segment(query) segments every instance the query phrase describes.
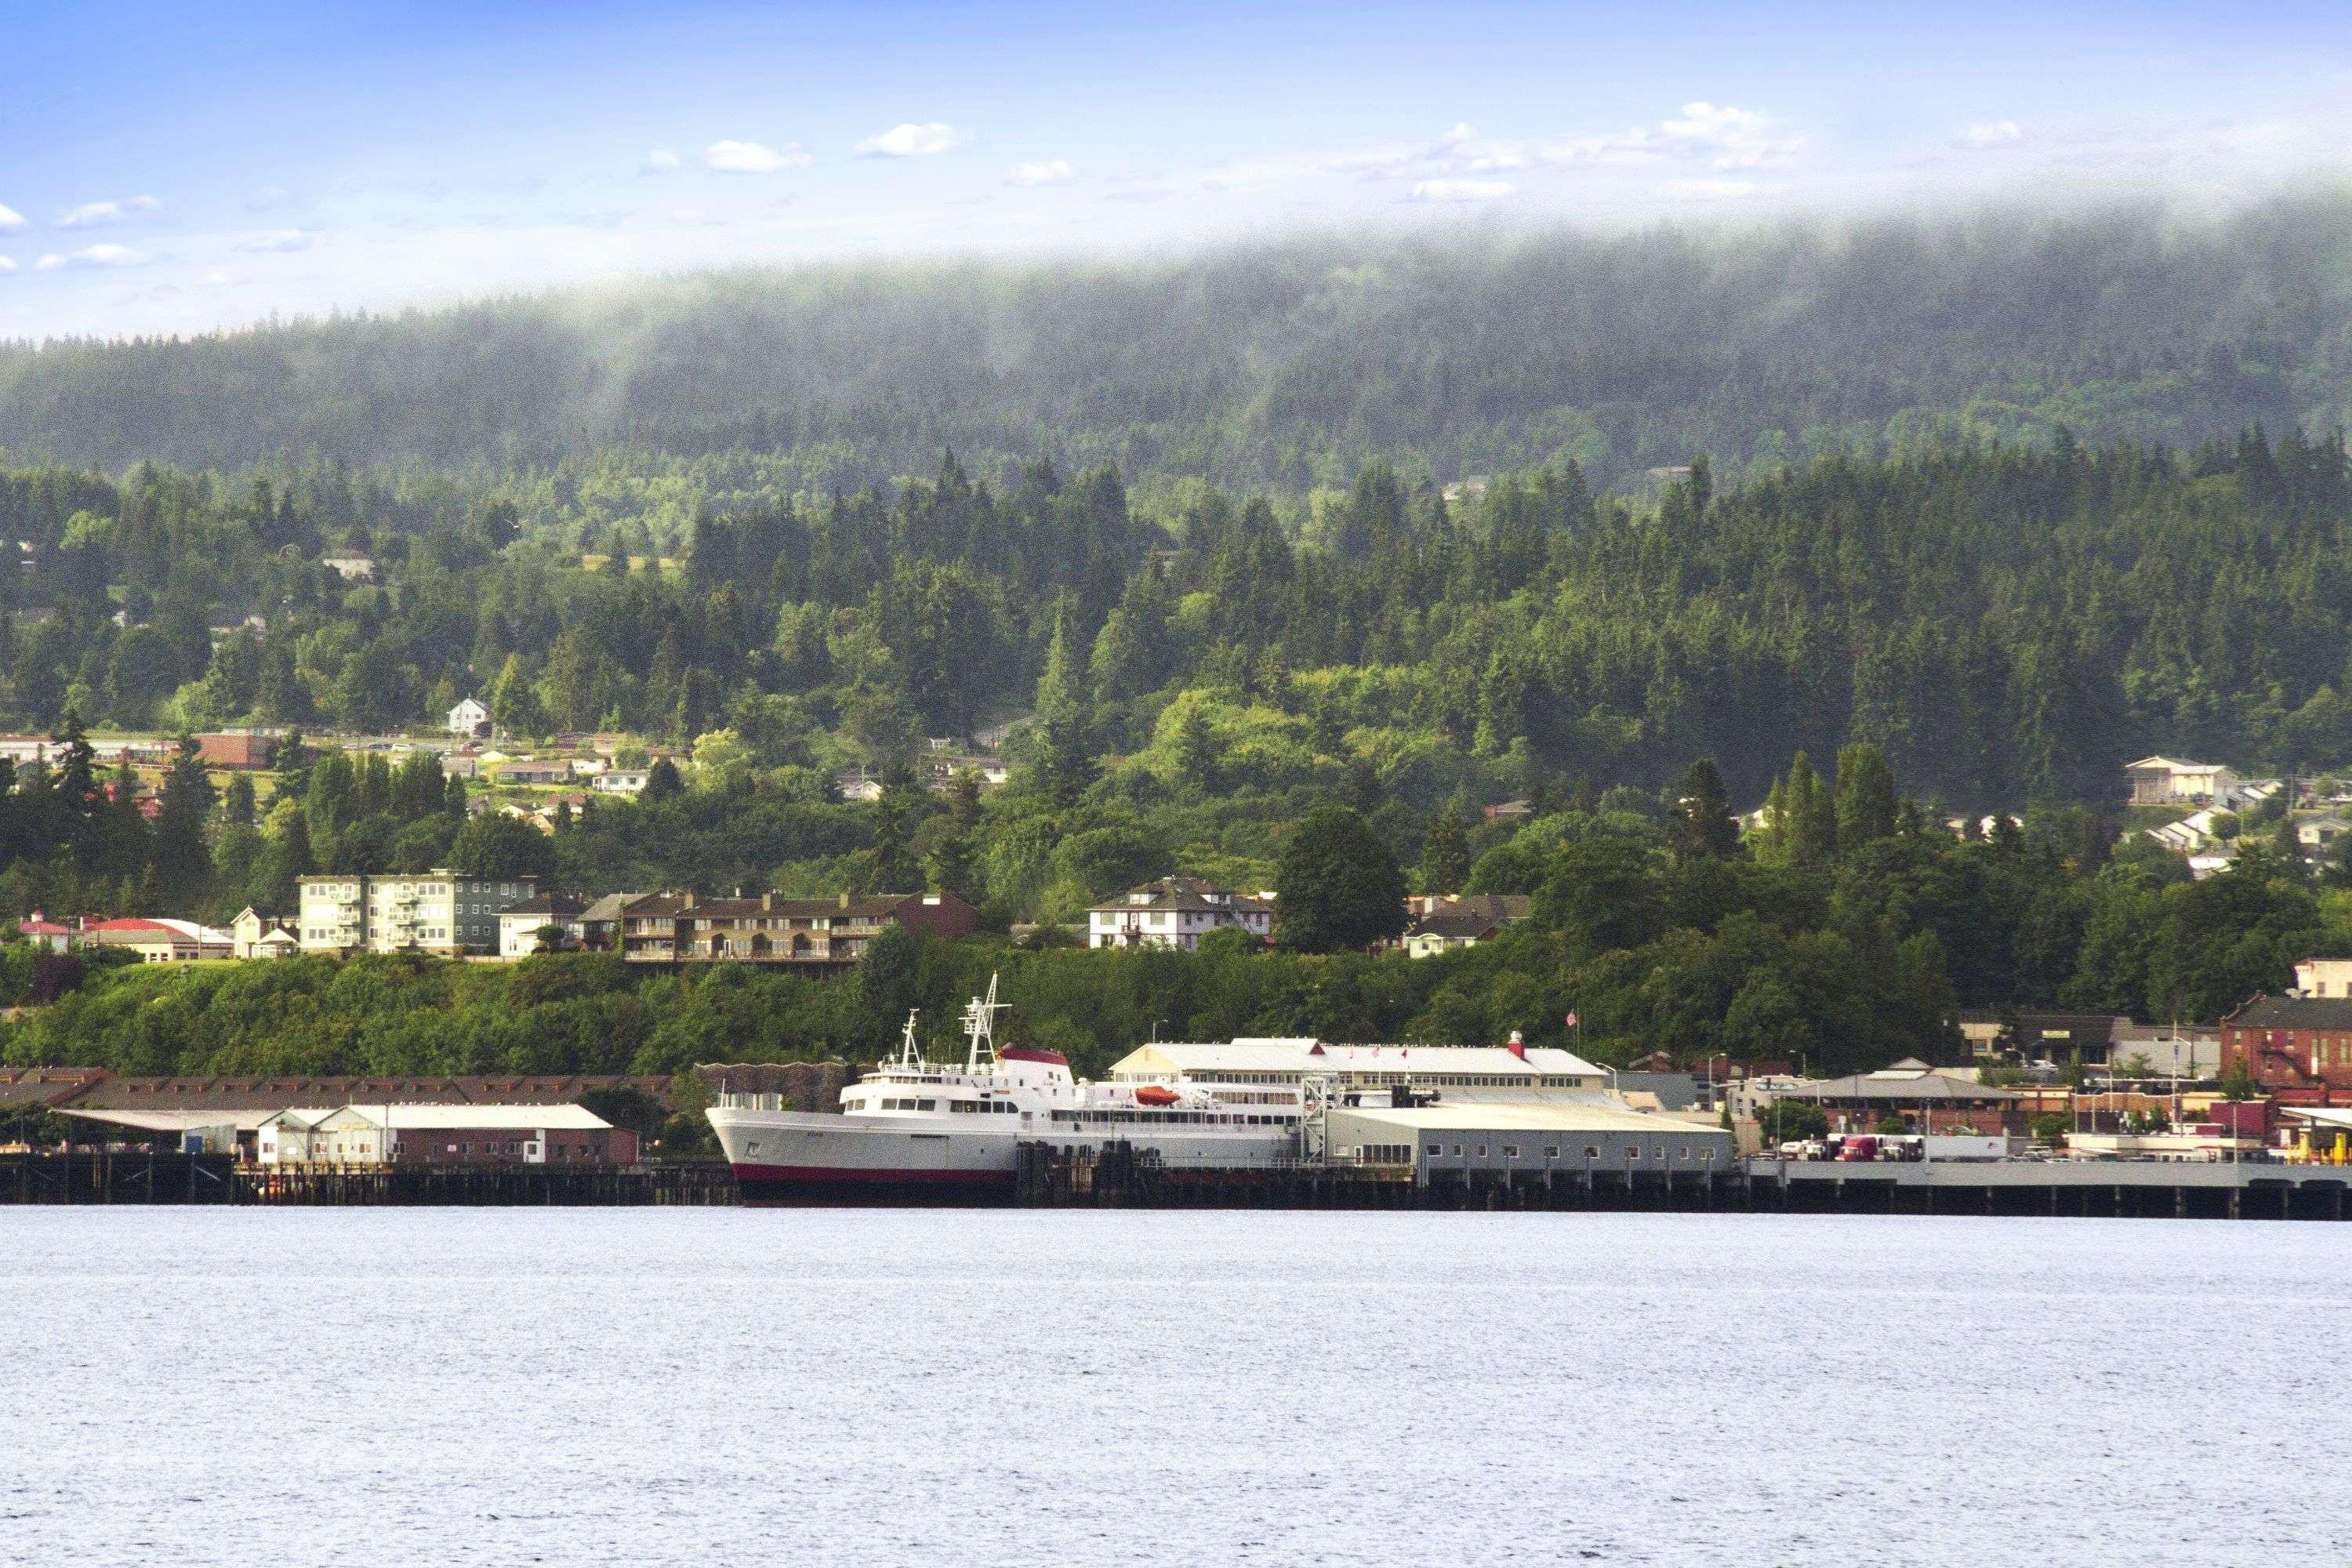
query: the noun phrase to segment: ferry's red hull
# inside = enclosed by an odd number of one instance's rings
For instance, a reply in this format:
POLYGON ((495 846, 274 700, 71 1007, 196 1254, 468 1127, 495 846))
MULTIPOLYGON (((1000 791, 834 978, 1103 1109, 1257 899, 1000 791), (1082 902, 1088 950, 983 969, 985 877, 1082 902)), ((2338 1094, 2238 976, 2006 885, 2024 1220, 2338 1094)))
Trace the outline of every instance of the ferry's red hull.
POLYGON ((731 1167, 745 1206, 961 1206, 1010 1205, 1015 1194, 1015 1176, 1013 1171, 904 1170, 737 1163, 731 1167))

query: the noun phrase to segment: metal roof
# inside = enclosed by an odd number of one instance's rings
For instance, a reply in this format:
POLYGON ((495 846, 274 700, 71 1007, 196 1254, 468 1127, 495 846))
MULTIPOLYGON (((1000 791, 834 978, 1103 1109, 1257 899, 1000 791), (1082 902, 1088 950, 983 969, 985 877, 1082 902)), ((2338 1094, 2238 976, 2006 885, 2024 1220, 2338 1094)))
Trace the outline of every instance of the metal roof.
POLYGON ((1696 1123, 1672 1116, 1638 1112, 1599 1100, 1565 1100, 1494 1104, 1442 1104, 1408 1108, 1376 1107, 1335 1109, 1333 1113, 1359 1117, 1390 1126, 1418 1131, 1606 1131, 1682 1136, 1708 1132, 1728 1139, 1733 1135, 1718 1126, 1696 1123))
MULTIPOLYGON (((63 1106, 55 1108, 62 1114, 101 1123, 151 1132, 173 1133, 232 1126, 241 1132, 253 1131, 279 1113, 256 1108, 217 1108, 206 1110, 135 1110, 63 1106)), ((324 1117, 330 1111, 299 1111, 306 1117, 324 1117)))
POLYGON ((293 1106, 401 1103, 568 1103, 590 1090, 619 1087, 636 1088, 658 1098, 671 1087, 665 1078, 605 1075, 425 1075, 374 1078, 338 1075, 257 1075, 247 1077, 124 1078, 100 1073, 74 1100, 81 1106, 125 1109, 231 1110, 251 1109, 265 1114, 293 1106))
POLYGON ((1892 1104, 1915 1104, 1924 1101, 1975 1102, 2021 1100, 2028 1097, 2017 1091, 1936 1073, 1883 1071, 1801 1083, 1783 1098, 1883 1101, 1892 1104))
POLYGON ((354 1114, 369 1123, 395 1130, 538 1129, 569 1131, 607 1130, 612 1124, 578 1105, 393 1104, 387 1107, 353 1103, 329 1115, 354 1114))
POLYGON ((1139 1047, 1110 1070, 1145 1070, 1135 1059, 1153 1052, 1180 1071, 1257 1071, 1300 1075, 1334 1073, 1399 1072, 1418 1075, 1447 1073, 1512 1077, 1601 1077, 1603 1069, 1559 1047, 1528 1047, 1523 1056, 1505 1047, 1374 1045, 1331 1045, 1307 1038, 1265 1039, 1244 1038, 1223 1043, 1158 1042, 1139 1047))

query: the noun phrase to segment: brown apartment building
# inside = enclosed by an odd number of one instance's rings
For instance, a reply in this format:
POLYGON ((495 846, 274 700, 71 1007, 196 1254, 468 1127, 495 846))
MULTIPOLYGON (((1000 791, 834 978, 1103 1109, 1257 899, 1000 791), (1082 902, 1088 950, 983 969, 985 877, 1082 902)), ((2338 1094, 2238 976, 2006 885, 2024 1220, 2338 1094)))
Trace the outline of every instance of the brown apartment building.
POLYGON ((717 899, 684 892, 650 895, 629 903, 621 913, 621 944, 626 961, 662 963, 729 961, 826 966, 856 963, 873 938, 895 923, 950 939, 971 933, 978 925, 973 907, 950 893, 841 894, 830 899, 789 898, 767 893, 755 898, 717 899))

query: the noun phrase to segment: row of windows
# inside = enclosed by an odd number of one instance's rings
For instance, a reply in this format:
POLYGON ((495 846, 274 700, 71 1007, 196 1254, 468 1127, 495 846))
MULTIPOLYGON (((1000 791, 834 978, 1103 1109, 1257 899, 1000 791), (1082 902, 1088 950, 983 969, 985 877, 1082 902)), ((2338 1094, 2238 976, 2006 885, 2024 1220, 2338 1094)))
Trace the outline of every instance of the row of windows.
POLYGON ((951 1111, 968 1113, 1017 1113, 1018 1107, 1011 1101, 1003 1100, 950 1100, 949 1104, 951 1111))
MULTIPOLYGON (((1522 1146, 1517 1143, 1500 1144, 1500 1156, 1509 1161, 1522 1157, 1522 1146)), ((1624 1149, 1624 1159, 1637 1163, 1642 1157, 1641 1145, 1633 1142, 1624 1149)), ((1582 1150, 1582 1158, 1588 1161, 1601 1159, 1601 1151, 1599 1145, 1585 1145, 1582 1150)), ((1561 1145, 1549 1144, 1542 1147, 1543 1158, 1555 1161, 1560 1157, 1561 1145)), ((1444 1156, 1444 1144, 1432 1142, 1424 1146, 1427 1155, 1433 1158, 1444 1156)), ((1658 1143, 1652 1146, 1652 1158, 1663 1162, 1667 1158, 1667 1144, 1658 1143)), ((1696 1157, 1703 1162, 1711 1163, 1716 1159, 1717 1150, 1711 1146, 1700 1149, 1696 1157)), ((1691 1145, 1682 1144, 1675 1148, 1675 1158, 1687 1161, 1694 1157, 1691 1145)), ((1483 1159, 1488 1157, 1489 1146, 1485 1143, 1475 1144, 1475 1157, 1483 1159)), ((1464 1142, 1451 1145, 1453 1157, 1465 1157, 1466 1149, 1464 1142)))
POLYGON ((1055 1121, 1098 1125, 1139 1123, 1290 1126, 1298 1121, 1297 1116, 1267 1115, 1226 1115, 1208 1112, 1129 1110, 1111 1111, 1056 1110, 1052 1113, 1055 1121))

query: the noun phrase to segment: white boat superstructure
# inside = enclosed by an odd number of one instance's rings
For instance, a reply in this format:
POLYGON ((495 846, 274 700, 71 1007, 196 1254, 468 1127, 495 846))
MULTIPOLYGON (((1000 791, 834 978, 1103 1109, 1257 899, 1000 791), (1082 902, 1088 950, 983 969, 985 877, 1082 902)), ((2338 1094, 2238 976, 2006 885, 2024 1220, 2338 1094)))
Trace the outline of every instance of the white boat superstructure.
POLYGON ((1006 1201, 1013 1194, 1020 1142, 1035 1142, 1071 1151, 1123 1142, 1164 1164, 1244 1165, 1276 1163, 1295 1154, 1301 1111, 1299 1091, 1283 1087, 1219 1093, 1181 1079, 1096 1085, 1076 1079, 1061 1052, 1032 1047, 995 1045, 995 1016, 1003 1010, 993 976, 988 991, 963 1010, 966 1059, 959 1066, 927 1059, 910 1012, 897 1055, 842 1090, 840 1114, 787 1110, 780 1096, 722 1093, 708 1113, 747 1203, 1006 1201))

